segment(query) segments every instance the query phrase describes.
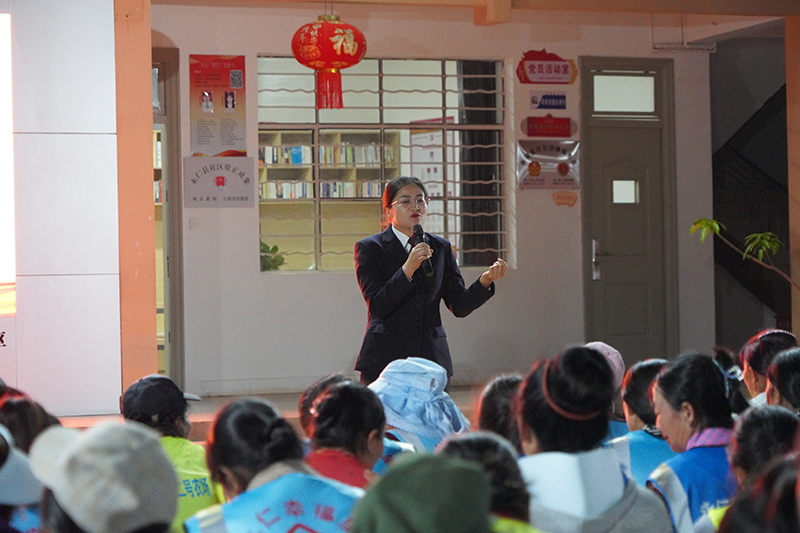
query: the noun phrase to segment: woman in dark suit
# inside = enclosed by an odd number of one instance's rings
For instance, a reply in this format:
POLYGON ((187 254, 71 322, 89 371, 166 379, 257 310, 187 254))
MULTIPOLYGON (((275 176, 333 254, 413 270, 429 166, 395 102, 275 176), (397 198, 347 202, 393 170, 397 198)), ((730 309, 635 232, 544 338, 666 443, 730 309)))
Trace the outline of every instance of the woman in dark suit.
POLYGON ((446 369, 449 379, 453 371, 446 336, 441 324, 440 301, 444 302, 455 316, 463 318, 479 307, 494 294, 494 282, 504 276, 507 268, 506 263, 500 258, 468 288, 464 284, 449 242, 443 238, 426 233, 423 240, 414 236, 413 227, 424 224, 427 212, 427 190, 418 178, 400 177, 387 184, 382 198, 383 210, 388 226, 383 232, 357 242, 355 246, 356 275, 368 308, 368 324, 355 369, 361 372, 361 381, 368 384, 375 380, 386 365, 393 360, 411 357, 421 357, 434 361, 446 369))

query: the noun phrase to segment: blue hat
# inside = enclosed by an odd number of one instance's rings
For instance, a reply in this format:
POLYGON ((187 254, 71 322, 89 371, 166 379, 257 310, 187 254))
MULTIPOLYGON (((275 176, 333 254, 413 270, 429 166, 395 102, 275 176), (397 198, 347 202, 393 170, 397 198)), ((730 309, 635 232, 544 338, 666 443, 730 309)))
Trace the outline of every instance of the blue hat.
POLYGON ((387 365, 376 381, 368 386, 375 392, 383 404, 387 423, 397 428, 426 437, 442 438, 455 433, 469 430, 470 424, 449 396, 444 390, 447 380, 446 369, 427 359, 413 357, 393 361, 387 365))
POLYGON ((4 426, 0 424, 0 438, 6 441, 9 449, 9 454, 7 459, 0 468, 0 504, 14 506, 34 504, 38 502, 43 488, 32 472, 27 455, 16 447, 10 431, 4 426))

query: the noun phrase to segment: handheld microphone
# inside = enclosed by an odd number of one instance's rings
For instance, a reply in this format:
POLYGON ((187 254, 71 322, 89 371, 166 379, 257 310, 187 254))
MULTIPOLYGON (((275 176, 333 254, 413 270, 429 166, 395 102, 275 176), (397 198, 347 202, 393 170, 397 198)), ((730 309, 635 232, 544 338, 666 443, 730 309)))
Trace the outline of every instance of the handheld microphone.
MULTIPOLYGON (((413 233, 412 237, 413 241, 412 247, 421 242, 427 242, 427 238, 424 233, 423 229, 421 225, 417 224, 418 225, 414 225, 412 229, 413 233)), ((429 257, 422 262, 422 267, 426 277, 431 278, 434 272, 432 263, 429 257)))

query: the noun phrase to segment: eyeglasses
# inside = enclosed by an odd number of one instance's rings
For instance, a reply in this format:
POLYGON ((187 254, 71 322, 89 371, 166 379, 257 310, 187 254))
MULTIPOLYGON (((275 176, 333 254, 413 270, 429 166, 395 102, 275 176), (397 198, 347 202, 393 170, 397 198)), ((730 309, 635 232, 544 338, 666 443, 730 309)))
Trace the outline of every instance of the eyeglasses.
POLYGON ((406 209, 410 209, 412 206, 418 208, 426 208, 428 204, 427 200, 423 197, 417 197, 415 200, 407 196, 403 196, 392 202, 391 205, 399 204, 406 209))

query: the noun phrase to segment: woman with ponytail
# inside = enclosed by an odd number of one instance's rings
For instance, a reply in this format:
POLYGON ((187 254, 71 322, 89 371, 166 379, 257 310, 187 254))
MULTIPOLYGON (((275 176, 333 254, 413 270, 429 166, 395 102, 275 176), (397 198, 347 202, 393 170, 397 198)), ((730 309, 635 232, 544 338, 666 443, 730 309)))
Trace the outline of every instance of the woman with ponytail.
POLYGON ((200 512, 185 522, 187 533, 245 533, 269 528, 270 532, 284 533, 299 530, 311 530, 323 533, 340 533, 346 527, 356 501, 364 494, 362 490, 322 477, 304 463, 301 442, 293 429, 268 402, 257 399, 243 399, 229 404, 218 413, 209 434, 207 458, 209 469, 213 479, 222 485, 227 502, 200 512))
POLYGON ((518 405, 521 443, 525 456, 518 461, 530 495, 530 523, 537 529, 554 533, 579 531, 628 532, 648 531, 658 533, 670 533, 672 529, 665 507, 656 495, 625 477, 614 451, 600 446, 608 431, 609 413, 614 394, 612 370, 602 354, 589 347, 572 347, 552 359, 538 360, 521 386, 518 405))
POLYGON ((310 466, 323 475, 354 486, 364 488, 376 477, 371 471, 382 455, 384 449, 385 417, 381 401, 375 393, 364 385, 352 382, 342 382, 329 388, 312 404, 311 413, 314 430, 311 440, 313 451, 306 457, 306 461, 310 466))

